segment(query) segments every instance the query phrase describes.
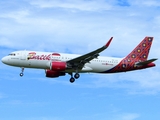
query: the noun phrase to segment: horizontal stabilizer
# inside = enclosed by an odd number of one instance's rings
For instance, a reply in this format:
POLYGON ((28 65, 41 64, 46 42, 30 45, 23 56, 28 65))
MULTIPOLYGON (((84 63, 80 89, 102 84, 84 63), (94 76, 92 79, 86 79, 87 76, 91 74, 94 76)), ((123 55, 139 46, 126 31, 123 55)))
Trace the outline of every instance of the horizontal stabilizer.
POLYGON ((148 65, 148 64, 153 62, 157 60, 158 59, 151 59, 149 60, 148 60, 141 62, 136 63, 136 65, 141 66, 148 65))

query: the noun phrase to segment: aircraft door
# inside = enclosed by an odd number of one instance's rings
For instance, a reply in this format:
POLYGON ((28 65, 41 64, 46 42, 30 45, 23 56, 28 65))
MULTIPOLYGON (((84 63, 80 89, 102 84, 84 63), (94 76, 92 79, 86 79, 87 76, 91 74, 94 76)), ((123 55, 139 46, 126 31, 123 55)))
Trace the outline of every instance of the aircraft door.
POLYGON ((21 55, 20 60, 20 61, 22 67, 26 67, 28 64, 28 63, 26 55, 26 51, 22 51, 20 55, 21 55))
POLYGON ((21 52, 21 61, 25 61, 26 59, 26 51, 22 51, 24 52, 21 52))

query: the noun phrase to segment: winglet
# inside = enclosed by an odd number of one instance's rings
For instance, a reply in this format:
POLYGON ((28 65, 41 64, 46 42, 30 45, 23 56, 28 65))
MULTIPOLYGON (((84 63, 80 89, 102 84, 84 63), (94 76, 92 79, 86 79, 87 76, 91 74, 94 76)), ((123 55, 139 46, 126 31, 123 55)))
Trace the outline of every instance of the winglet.
POLYGON ((113 38, 112 36, 109 41, 106 43, 105 47, 108 47, 110 44, 113 38))

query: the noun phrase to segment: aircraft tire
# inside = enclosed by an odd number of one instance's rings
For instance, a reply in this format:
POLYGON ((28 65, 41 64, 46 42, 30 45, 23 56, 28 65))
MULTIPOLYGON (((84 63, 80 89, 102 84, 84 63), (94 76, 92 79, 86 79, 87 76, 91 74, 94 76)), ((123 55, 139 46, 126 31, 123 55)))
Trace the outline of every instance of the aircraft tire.
POLYGON ((21 78, 24 74, 22 73, 20 73, 21 78))
POLYGON ((81 74, 77 73, 74 75, 75 79, 77 79, 81 76, 79 75, 81 74))
POLYGON ((72 76, 70 79, 71 84, 72 83, 76 81, 75 80, 72 76))

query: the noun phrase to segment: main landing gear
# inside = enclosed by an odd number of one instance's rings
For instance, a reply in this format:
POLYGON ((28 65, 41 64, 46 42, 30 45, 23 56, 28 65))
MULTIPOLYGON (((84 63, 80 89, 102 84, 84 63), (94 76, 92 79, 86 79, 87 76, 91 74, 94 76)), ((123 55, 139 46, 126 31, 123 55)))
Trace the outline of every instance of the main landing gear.
POLYGON ((21 78, 24 74, 23 75, 24 70, 23 66, 20 74, 21 78))
POLYGON ((78 73, 75 74, 73 78, 73 73, 69 73, 71 76, 70 81, 71 83, 75 82, 75 79, 78 79, 80 76, 80 74, 78 73))

